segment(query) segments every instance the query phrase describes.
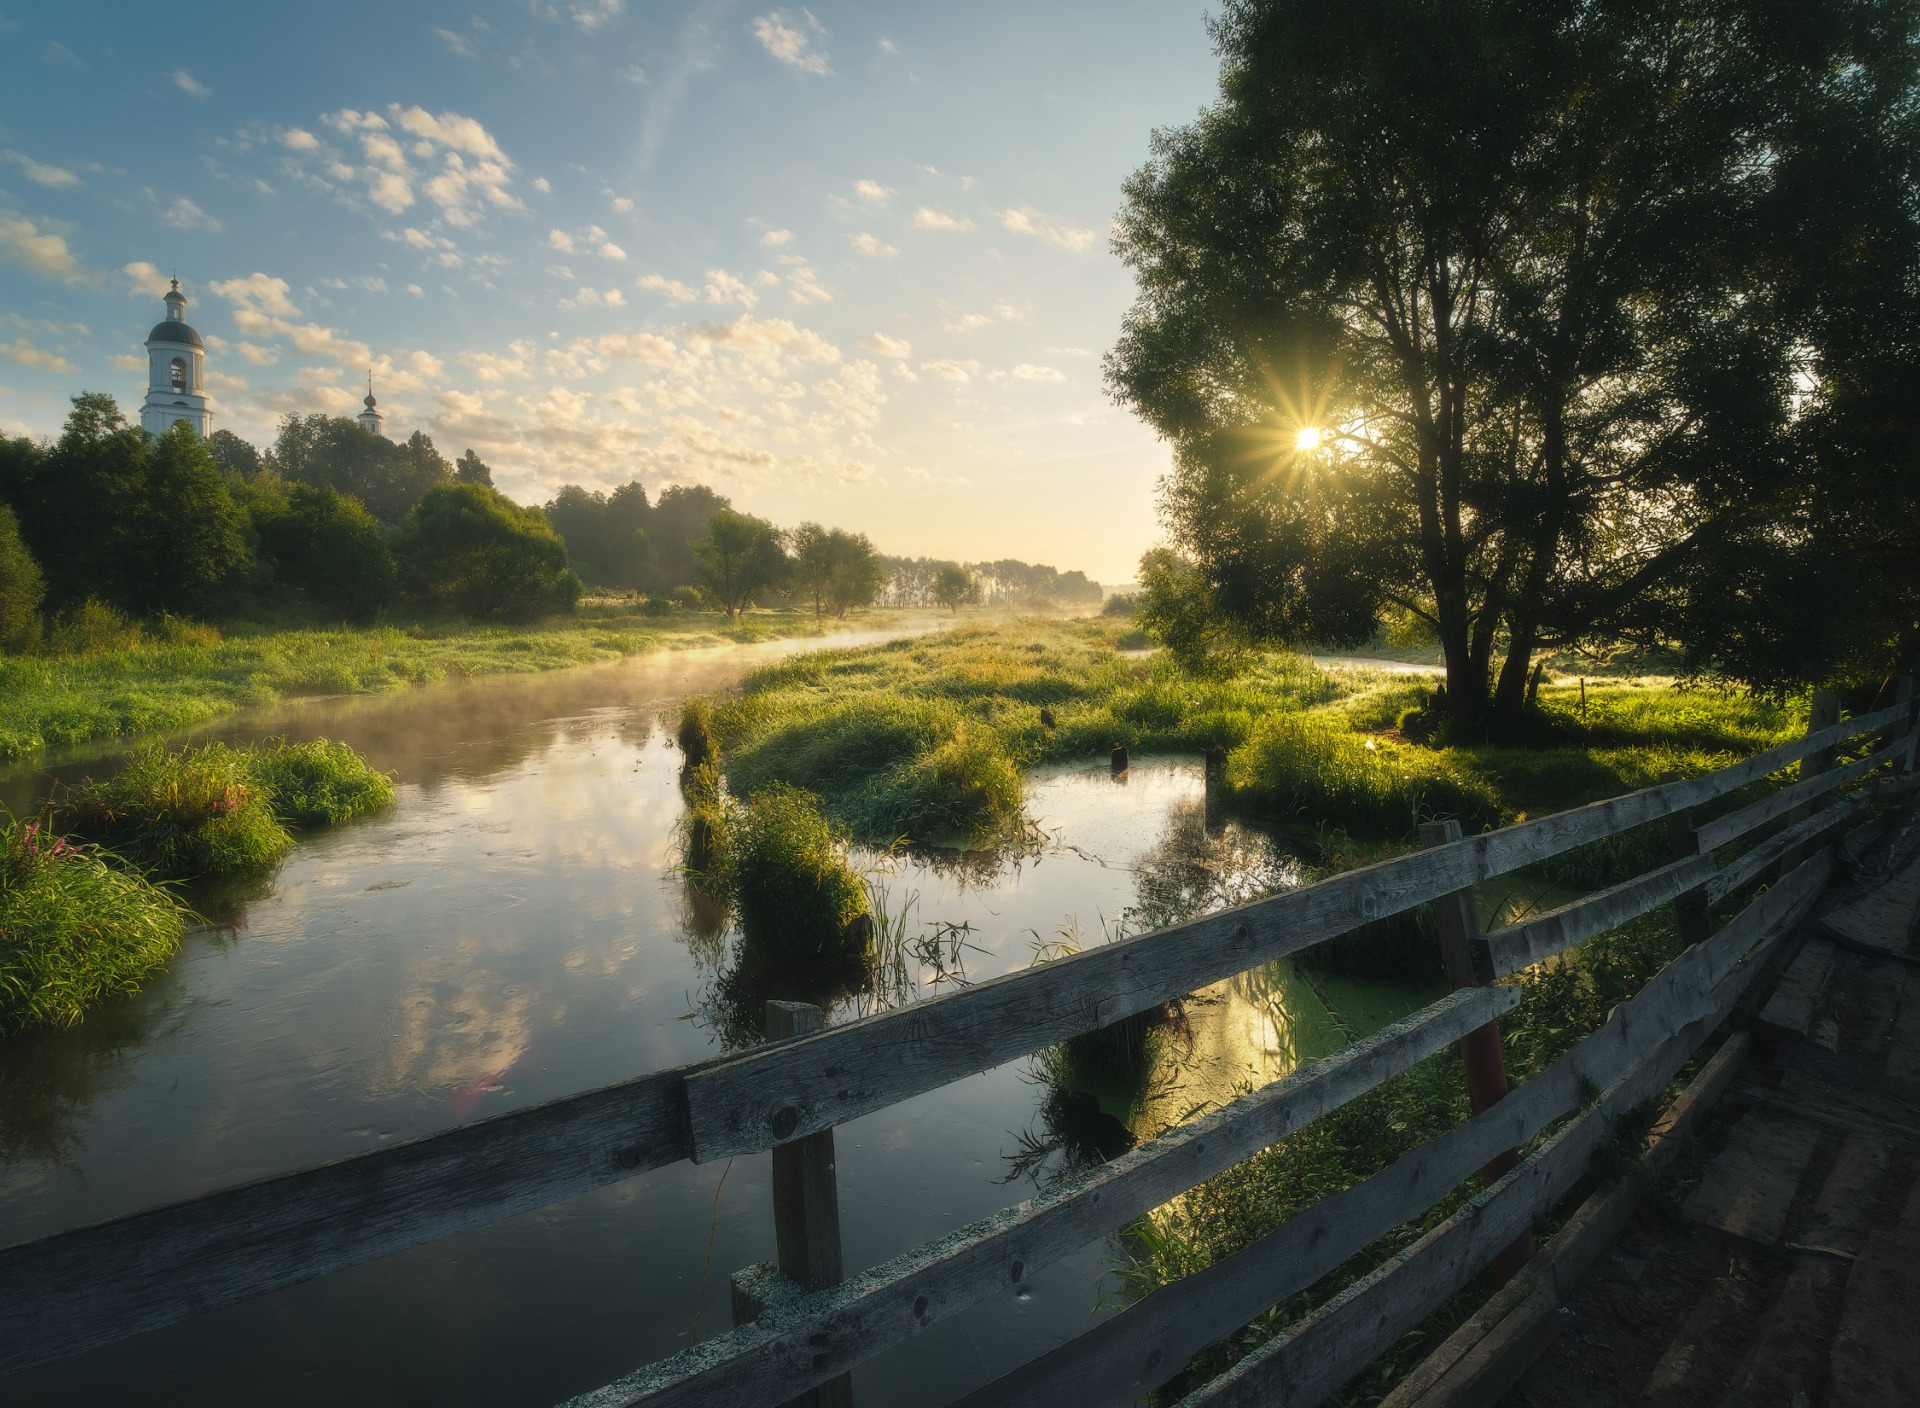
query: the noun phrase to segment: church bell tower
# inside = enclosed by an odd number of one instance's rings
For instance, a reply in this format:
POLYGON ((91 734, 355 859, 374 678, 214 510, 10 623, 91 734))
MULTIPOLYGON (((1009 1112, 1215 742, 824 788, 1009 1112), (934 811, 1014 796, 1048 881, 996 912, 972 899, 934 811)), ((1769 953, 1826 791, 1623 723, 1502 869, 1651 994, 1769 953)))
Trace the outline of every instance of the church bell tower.
POLYGON ((157 436, 178 420, 186 420, 204 440, 211 434, 211 415, 204 392, 205 347, 198 333, 184 321, 185 296, 180 292, 177 276, 165 298, 166 318, 152 329, 145 343, 149 361, 149 381, 141 412, 141 426, 157 436))

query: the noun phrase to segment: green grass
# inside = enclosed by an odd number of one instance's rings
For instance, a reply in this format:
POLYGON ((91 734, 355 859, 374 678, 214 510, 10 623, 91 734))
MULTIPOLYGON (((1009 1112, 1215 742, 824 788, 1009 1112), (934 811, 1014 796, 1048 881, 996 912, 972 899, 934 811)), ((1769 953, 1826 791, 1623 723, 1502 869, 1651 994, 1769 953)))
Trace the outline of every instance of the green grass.
POLYGON ((905 620, 909 612, 864 613, 858 620, 820 625, 809 612, 751 612, 729 626, 718 613, 679 612, 664 618, 644 615, 636 602, 588 602, 569 621, 521 628, 232 629, 224 636, 206 627, 113 633, 77 638, 71 654, 0 658, 0 758, 101 737, 173 730, 288 697, 381 692, 476 675, 546 671, 611 660, 646 652, 819 635, 830 629, 868 629, 905 620))
POLYGON ((9 818, 0 823, 0 1033, 77 1022, 89 1006, 112 994, 137 990, 140 980, 174 953, 185 929, 186 913, 170 894, 89 847, 72 845, 35 823, 22 824, 9 818))
MULTIPOLYGON (((1021 819, 1020 776, 1038 764, 1102 756, 1116 743, 1140 754, 1229 749, 1227 780, 1235 804, 1269 819, 1393 846, 1407 844, 1420 820, 1458 817, 1471 832, 1652 785, 1668 769, 1692 775, 1717 768, 1799 731, 1802 712, 1746 698, 1628 681, 1589 686, 1584 716, 1574 688, 1548 688, 1520 743, 1429 745, 1407 740, 1396 724, 1424 701, 1430 684, 1383 672, 1324 670, 1285 652, 1258 656, 1244 672, 1222 679, 1192 677, 1163 652, 1143 659, 1116 653, 1131 625, 1123 620, 1016 623, 803 656, 758 671, 733 695, 711 705, 710 728, 731 786, 744 796, 779 781, 815 791, 829 815, 864 841, 967 839, 976 843, 1016 833, 1021 819)), ((1658 838, 1637 834, 1565 860, 1556 879, 1600 883, 1642 860, 1658 838)))
POLYGON ((277 743, 237 748, 219 744, 174 752, 157 745, 138 751, 114 776, 68 789, 54 798, 50 819, 61 829, 103 845, 137 868, 170 877, 189 878, 262 868, 279 859, 294 843, 290 828, 333 824, 392 802, 392 782, 347 746, 320 739, 298 744, 277 743))

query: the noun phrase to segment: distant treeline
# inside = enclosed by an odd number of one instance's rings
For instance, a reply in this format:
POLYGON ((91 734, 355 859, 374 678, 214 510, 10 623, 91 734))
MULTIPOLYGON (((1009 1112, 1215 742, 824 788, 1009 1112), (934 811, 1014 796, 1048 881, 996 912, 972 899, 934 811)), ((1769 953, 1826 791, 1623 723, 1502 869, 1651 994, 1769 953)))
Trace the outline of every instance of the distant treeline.
POLYGON ((156 437, 127 422, 111 395, 82 393, 56 442, 0 438, 0 648, 27 649, 84 610, 108 609, 134 618, 378 620, 393 609, 477 619, 524 620, 570 610, 585 586, 643 593, 653 609, 720 607, 732 616, 751 604, 792 603, 835 616, 882 599, 902 605, 1071 604, 1099 601, 1100 589, 1082 574, 1008 560, 966 567, 950 562, 882 557, 867 536, 810 522, 789 531, 734 509, 729 499, 703 486, 666 486, 654 501, 636 480, 605 493, 568 484, 543 508, 516 505, 493 487, 492 470, 470 449, 450 462, 423 431, 393 442, 345 418, 289 415, 266 451, 223 429, 203 441, 183 423, 156 437))
POLYGON ((990 605, 1031 606, 1064 606, 1100 603, 1103 588, 1078 570, 1062 573, 1047 564, 1034 565, 1011 559, 969 564, 930 558, 886 557, 884 561, 889 580, 882 599, 889 605, 914 606, 951 605, 943 593, 943 573, 956 569, 970 578, 975 594, 967 599, 990 605))

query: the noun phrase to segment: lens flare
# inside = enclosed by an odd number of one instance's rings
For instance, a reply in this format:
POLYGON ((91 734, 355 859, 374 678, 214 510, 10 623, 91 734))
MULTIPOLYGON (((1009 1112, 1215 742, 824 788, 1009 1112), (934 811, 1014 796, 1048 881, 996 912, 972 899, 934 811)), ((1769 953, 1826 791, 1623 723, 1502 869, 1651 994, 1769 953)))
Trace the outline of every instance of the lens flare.
POLYGON ((1294 438, 1294 447, 1297 452, 1310 453, 1318 450, 1322 444, 1322 432, 1316 427, 1309 426, 1299 429, 1294 438))

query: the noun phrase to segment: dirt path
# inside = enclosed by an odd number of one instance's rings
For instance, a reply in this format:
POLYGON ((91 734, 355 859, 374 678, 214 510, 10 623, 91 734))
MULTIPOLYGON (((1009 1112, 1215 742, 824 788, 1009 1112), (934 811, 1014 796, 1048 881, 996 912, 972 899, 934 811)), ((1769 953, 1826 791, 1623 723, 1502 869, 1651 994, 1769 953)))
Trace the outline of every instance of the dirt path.
POLYGON ((1649 1200, 1564 1306, 1559 1336, 1500 1402, 1513 1408, 1606 1408, 1630 1404, 1666 1408, 1909 1408, 1920 1403, 1920 947, 1914 927, 1920 900, 1920 821, 1911 813, 1866 852, 1855 880, 1812 925, 1814 932, 1756 1017, 1753 1050, 1663 1198, 1649 1200))

